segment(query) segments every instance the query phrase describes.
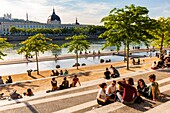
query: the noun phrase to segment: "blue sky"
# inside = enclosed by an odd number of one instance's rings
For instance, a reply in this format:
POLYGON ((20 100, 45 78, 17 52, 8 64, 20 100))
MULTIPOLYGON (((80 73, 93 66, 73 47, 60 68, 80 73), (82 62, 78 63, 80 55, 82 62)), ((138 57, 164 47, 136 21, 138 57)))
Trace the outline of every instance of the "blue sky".
POLYGON ((157 18, 161 16, 168 17, 170 16, 170 0, 0 0, 0 17, 7 13, 11 13, 13 18, 18 18, 25 19, 26 17, 26 12, 28 12, 29 16, 29 20, 33 20, 41 22, 46 23, 47 19, 52 13, 53 6, 55 8, 57 15, 59 15, 62 21, 62 23, 73 23, 75 22, 75 18, 77 17, 80 23, 87 24, 101 24, 100 21, 104 16, 108 15, 109 11, 114 8, 122 8, 126 5, 128 5, 133 4, 147 7, 149 10, 149 16, 152 18, 157 18))

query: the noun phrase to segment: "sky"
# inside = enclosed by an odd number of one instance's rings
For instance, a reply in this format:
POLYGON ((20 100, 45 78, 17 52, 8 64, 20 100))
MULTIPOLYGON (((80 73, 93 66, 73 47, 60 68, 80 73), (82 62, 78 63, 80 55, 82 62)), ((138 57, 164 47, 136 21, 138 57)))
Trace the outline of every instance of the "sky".
POLYGON ((60 17, 63 24, 71 23, 75 23, 75 19, 78 18, 79 23, 82 24, 101 25, 100 20, 104 17, 108 15, 110 10, 114 8, 122 8, 126 5, 134 4, 137 6, 143 6, 148 8, 149 10, 149 16, 156 19, 161 16, 168 17, 170 16, 170 0, 0 0, 0 17, 4 17, 2 16, 7 13, 12 14, 12 18, 26 19, 26 13, 28 13, 29 20, 37 21, 39 22, 46 23, 48 18, 52 13, 53 7, 55 10, 56 14, 60 17))

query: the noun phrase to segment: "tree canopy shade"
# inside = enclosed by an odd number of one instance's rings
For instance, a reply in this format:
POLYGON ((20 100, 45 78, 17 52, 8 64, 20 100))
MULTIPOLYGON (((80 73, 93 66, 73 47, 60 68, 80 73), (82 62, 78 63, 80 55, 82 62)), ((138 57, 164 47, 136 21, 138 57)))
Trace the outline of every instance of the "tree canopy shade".
POLYGON ((150 41, 150 40, 154 38, 149 32, 149 30, 154 29, 155 25, 155 20, 149 18, 148 14, 149 10, 146 7, 136 6, 132 4, 133 5, 127 6, 126 6, 123 8, 118 9, 116 8, 110 11, 109 15, 105 17, 100 21, 103 22, 104 22, 104 27, 105 25, 106 30, 104 33, 99 36, 99 38, 105 38, 107 42, 105 43, 103 48, 110 46, 116 46, 117 48, 118 51, 122 45, 122 44, 126 45, 126 51, 127 65, 127 69, 129 69, 129 45, 133 43, 139 44, 142 42, 147 45, 150 41))
POLYGON ((76 65, 78 70, 78 51, 81 51, 86 50, 90 47, 90 43, 86 40, 87 36, 85 35, 74 35, 74 36, 66 38, 66 40, 71 40, 71 42, 63 44, 62 47, 68 47, 68 52, 71 53, 69 52, 74 52, 76 55, 76 65))
POLYGON ((3 51, 3 50, 7 48, 12 47, 12 45, 6 41, 8 39, 4 38, 0 38, 0 59, 4 59, 2 57, 7 55, 8 54, 4 54, 3 51))
POLYGON ((59 49, 59 46, 56 44, 52 44, 52 40, 48 38, 47 38, 42 34, 35 34, 37 35, 28 37, 28 39, 20 43, 21 46, 19 50, 18 49, 18 54, 23 54, 24 52, 25 56, 35 55, 36 57, 37 69, 37 73, 39 76, 39 72, 38 59, 39 52, 44 53, 46 51, 54 49, 59 49))
POLYGON ((154 40, 152 44, 154 46, 159 48, 160 50, 160 54, 162 51, 164 46, 165 47, 170 47, 170 18, 167 18, 161 17, 157 20, 158 26, 156 27, 157 28, 151 31, 151 32, 157 39, 158 40, 154 40))

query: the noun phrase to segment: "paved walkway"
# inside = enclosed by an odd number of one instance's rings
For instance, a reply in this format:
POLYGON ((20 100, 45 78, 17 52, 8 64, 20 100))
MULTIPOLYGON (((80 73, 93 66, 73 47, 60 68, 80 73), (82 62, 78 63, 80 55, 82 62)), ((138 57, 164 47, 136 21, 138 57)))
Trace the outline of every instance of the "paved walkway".
POLYGON ((82 86, 65 90, 60 91, 46 94, 41 92, 39 95, 35 94, 35 97, 31 97, 19 100, 13 101, 3 101, 4 104, 0 104, 0 113, 32 113, 49 113, 53 112, 58 113, 62 113, 66 112, 68 113, 73 112, 82 113, 86 112, 90 112, 95 113, 93 112, 101 113, 114 112, 118 113, 125 112, 130 112, 134 113, 147 111, 150 109, 155 109, 151 107, 153 107, 160 106, 158 105, 163 105, 164 102, 168 102, 170 99, 170 95, 169 97, 170 91, 170 78, 169 69, 162 71, 152 71, 131 73, 122 75, 120 78, 116 78, 115 80, 119 80, 125 77, 125 78, 129 77, 133 77, 136 82, 139 78, 142 78, 148 83, 147 79, 149 74, 154 73, 157 75, 157 80, 160 85, 160 89, 164 94, 165 96, 166 97, 155 104, 151 101, 151 104, 149 101, 151 100, 147 100, 145 104, 129 106, 116 102, 108 106, 97 108, 96 109, 97 104, 95 98, 96 100, 96 95, 98 91, 98 84, 102 82, 106 82, 109 83, 114 79, 108 80, 102 79, 90 81, 82 83, 82 86), (92 108, 96 108, 93 111, 92 108))
MULTIPOLYGON (((71 59, 75 58, 75 54, 68 54, 66 55, 61 55, 57 56, 57 58, 53 56, 51 56, 39 57, 39 60, 40 62, 43 61, 60 60, 65 59, 71 59)), ((31 60, 31 62, 35 62, 35 58, 29 59, 29 61, 23 58, 23 59, 6 60, 0 61, 0 65, 16 64, 23 63, 29 63, 31 60)), ((101 52, 101 54, 99 55, 97 54, 93 55, 92 53, 88 54, 84 54, 78 56, 81 58, 82 57, 86 57, 101 56, 105 56, 112 55, 114 53, 118 53, 115 51, 110 51, 108 52, 101 52)), ((135 50, 130 50, 131 53, 145 52, 149 52, 151 50, 145 49, 133 49, 135 50)), ((120 54, 122 54, 125 52, 123 51, 119 51, 120 54)), ((164 49, 169 50, 170 48, 166 48, 164 49)))

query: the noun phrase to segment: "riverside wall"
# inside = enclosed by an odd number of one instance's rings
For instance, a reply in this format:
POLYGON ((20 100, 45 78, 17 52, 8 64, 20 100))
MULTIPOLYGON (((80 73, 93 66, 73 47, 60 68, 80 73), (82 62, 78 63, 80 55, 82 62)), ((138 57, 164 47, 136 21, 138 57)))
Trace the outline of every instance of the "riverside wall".
MULTIPOLYGON (((30 36, 2 36, 0 37, 7 38, 7 41, 21 41, 25 40, 30 36)), ((47 37, 52 39, 55 40, 66 40, 64 39, 71 36, 47 36, 47 37)), ((98 35, 89 35, 87 39, 87 40, 91 40, 98 39, 98 35)))

